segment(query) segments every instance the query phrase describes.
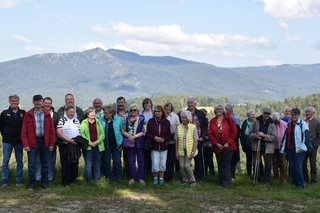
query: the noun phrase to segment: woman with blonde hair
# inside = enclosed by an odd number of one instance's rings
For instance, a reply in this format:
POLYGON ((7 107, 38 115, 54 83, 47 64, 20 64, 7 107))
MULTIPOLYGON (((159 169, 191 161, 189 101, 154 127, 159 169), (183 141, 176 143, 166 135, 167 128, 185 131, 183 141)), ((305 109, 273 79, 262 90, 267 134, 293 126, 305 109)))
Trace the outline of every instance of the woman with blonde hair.
POLYGON ((237 128, 231 116, 225 114, 223 105, 219 104, 214 108, 214 112, 216 116, 210 120, 208 136, 213 146, 213 149, 216 155, 218 166, 219 182, 223 187, 228 188, 230 187, 231 173, 231 162, 233 151, 237 149, 236 142, 235 144, 235 139, 237 135, 237 128))
POLYGON ((105 136, 103 127, 100 121, 96 117, 95 110, 93 107, 89 107, 86 111, 87 119, 83 120, 80 127, 80 132, 82 137, 88 140, 88 147, 86 151, 85 162, 85 170, 86 178, 88 182, 93 181, 98 181, 101 175, 101 162, 102 152, 105 150, 104 141, 105 136))

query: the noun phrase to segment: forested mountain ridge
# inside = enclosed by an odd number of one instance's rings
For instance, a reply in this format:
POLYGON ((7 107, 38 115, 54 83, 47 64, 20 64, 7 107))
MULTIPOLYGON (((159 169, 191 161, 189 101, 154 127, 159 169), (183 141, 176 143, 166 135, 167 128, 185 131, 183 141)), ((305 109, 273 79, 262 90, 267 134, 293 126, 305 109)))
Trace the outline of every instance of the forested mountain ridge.
POLYGON ((316 92, 320 92, 319 84, 320 80, 320 64, 306 65, 290 65, 255 67, 228 68, 218 67, 208 64, 191 61, 168 56, 160 57, 142 56, 135 53, 112 49, 106 50, 98 48, 81 52, 65 53, 47 53, 0 63, 0 86, 2 90, 0 97, 0 103, 2 107, 7 106, 7 97, 11 94, 17 93, 21 98, 21 104, 29 108, 32 104, 32 96, 39 93, 53 98, 54 104, 59 106, 63 104, 65 94, 70 92, 75 95, 77 104, 84 107, 91 103, 95 97, 100 97, 106 102, 113 102, 119 95, 128 98, 169 95, 182 96, 201 96, 213 98, 226 97, 233 103, 262 102, 266 100, 282 100, 287 97, 292 97, 304 96, 316 92))

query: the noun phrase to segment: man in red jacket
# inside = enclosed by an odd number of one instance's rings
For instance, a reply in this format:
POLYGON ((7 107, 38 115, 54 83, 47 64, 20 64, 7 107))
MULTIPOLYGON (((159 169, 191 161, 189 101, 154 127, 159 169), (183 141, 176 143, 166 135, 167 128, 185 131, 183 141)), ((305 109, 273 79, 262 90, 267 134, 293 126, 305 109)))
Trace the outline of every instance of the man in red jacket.
POLYGON ((21 136, 23 146, 28 155, 28 166, 29 184, 29 189, 35 189, 36 185, 35 170, 36 158, 38 153, 40 154, 41 170, 41 188, 48 188, 48 169, 49 151, 52 151, 54 149, 55 141, 55 130, 53 122, 50 114, 42 109, 43 99, 41 95, 34 95, 33 98, 33 103, 34 107, 26 113, 24 119, 22 127, 21 136))

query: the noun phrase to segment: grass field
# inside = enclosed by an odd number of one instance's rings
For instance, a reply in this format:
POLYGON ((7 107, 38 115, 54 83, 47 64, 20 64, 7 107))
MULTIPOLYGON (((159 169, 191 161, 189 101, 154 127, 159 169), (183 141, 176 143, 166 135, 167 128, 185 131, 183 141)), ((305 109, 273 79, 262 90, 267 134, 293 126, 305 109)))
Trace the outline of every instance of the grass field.
MULTIPOLYGON (((84 181, 84 171, 82 162, 80 169, 78 183, 74 185, 65 187, 59 185, 61 180, 59 166, 57 166, 57 176, 48 189, 37 188, 36 190, 32 191, 27 190, 27 185, 20 187, 16 187, 14 181, 15 168, 11 162, 9 187, 4 190, 0 190, 0 212, 94 212, 206 212, 320 212, 320 183, 312 185, 308 184, 303 190, 297 188, 290 184, 283 185, 277 180, 272 180, 271 186, 259 185, 254 185, 251 179, 242 173, 237 173, 237 178, 233 181, 230 189, 225 189, 217 184, 218 181, 217 176, 208 176, 194 187, 187 187, 180 184, 180 174, 176 174, 175 180, 162 186, 151 184, 151 176, 147 177, 146 182, 146 186, 142 186, 137 183, 132 186, 128 186, 127 181, 120 183, 113 182, 109 183, 103 178, 96 184, 89 184, 84 181)), ((27 168, 25 163, 24 172, 24 182, 28 183, 27 168)), ((1 159, 2 151, 0 157, 2 163, 1 159)))

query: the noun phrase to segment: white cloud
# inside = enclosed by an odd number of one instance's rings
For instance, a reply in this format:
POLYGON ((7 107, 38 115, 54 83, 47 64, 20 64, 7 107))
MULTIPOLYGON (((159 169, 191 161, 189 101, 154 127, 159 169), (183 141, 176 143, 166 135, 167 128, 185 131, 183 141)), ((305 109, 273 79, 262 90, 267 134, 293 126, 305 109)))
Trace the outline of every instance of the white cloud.
POLYGON ((283 21, 280 22, 280 26, 283 30, 287 31, 289 28, 289 27, 288 23, 287 23, 283 21))
POLYGON ((280 22, 280 27, 284 30, 285 36, 284 34, 286 42, 290 43, 294 43, 299 42, 302 40, 299 36, 290 36, 289 31, 289 24, 283 21, 280 22))
POLYGON ((287 42, 294 43, 300 42, 303 40, 298 36, 295 36, 291 37, 287 37, 286 40, 287 42))
POLYGON ((13 37, 15 41, 23 42, 24 43, 28 43, 32 41, 28 38, 24 36, 17 34, 16 33, 13 37))
POLYGON ((318 42, 315 42, 314 47, 316 50, 320 51, 320 41, 316 41, 318 42))
POLYGON ((227 34, 202 34, 196 33, 190 34, 184 32, 179 25, 171 25, 151 26, 137 27, 129 24, 119 23, 110 26, 110 27, 97 26, 91 27, 92 31, 103 35, 121 37, 125 39, 124 44, 116 44, 119 46, 136 51, 140 49, 144 53, 158 52, 171 53, 178 52, 182 53, 203 52, 218 48, 238 46, 253 46, 265 48, 272 46, 270 40, 262 36, 258 37, 250 37, 238 34, 231 35, 227 34))
POLYGON ((45 50, 46 49, 42 47, 30 46, 25 46, 23 50, 27 52, 34 53, 43 53, 45 50))
POLYGON ((255 0, 253 1, 259 2, 263 2, 264 4, 264 11, 268 14, 276 18, 298 18, 314 16, 319 16, 320 14, 320 0, 255 0))
POLYGON ((27 2, 29 2, 32 0, 0 0, 0 8, 7 8, 7 9, 15 7, 27 2))
POLYGON ((259 54, 255 56, 257 57, 256 58, 261 62, 258 64, 263 65, 268 65, 272 66, 284 64, 285 62, 281 60, 276 60, 265 57, 264 55, 259 54))
POLYGON ((250 54, 243 52, 235 52, 223 51, 222 54, 224 57, 228 57, 239 58, 244 58, 248 56, 250 54))

